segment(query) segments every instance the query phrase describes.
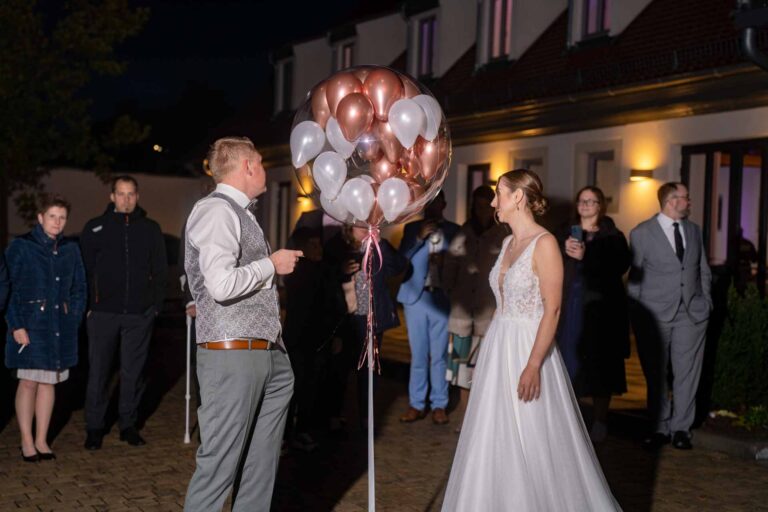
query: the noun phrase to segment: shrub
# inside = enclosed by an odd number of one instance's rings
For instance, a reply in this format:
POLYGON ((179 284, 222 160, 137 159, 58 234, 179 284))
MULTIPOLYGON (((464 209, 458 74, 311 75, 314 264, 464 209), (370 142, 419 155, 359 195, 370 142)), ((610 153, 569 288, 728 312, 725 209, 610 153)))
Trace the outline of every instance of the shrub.
POLYGON ((751 283, 741 297, 732 286, 729 290, 727 315, 717 349, 712 400, 718 406, 742 413, 753 407, 768 407, 768 300, 761 297, 755 285, 751 283))

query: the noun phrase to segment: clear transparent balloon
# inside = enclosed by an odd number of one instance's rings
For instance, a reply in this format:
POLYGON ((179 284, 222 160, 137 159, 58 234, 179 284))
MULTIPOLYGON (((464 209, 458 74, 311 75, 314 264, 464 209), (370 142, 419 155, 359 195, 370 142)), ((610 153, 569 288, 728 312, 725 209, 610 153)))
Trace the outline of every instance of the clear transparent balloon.
POLYGON ((299 185, 304 193, 333 218, 350 225, 383 227, 404 222, 420 213, 426 204, 436 196, 444 181, 450 164, 451 152, 450 134, 442 109, 429 90, 410 76, 385 67, 375 66, 359 66, 340 71, 319 83, 309 91, 305 101, 297 110, 291 131, 291 154, 299 185))

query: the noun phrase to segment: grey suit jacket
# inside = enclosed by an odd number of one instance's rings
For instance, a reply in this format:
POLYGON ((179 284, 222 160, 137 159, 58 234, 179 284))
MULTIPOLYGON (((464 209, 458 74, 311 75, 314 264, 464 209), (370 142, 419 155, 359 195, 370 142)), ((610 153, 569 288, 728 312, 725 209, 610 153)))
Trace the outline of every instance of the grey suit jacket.
POLYGON ((711 285, 711 274, 703 247, 702 235, 699 226, 687 220, 680 221, 686 242, 686 248, 682 264, 678 259, 655 216, 639 224, 630 234, 630 242, 633 258, 629 276, 628 291, 629 296, 651 311, 661 321, 672 321, 680 306, 686 311, 695 324, 708 319, 712 304, 710 291, 711 285))

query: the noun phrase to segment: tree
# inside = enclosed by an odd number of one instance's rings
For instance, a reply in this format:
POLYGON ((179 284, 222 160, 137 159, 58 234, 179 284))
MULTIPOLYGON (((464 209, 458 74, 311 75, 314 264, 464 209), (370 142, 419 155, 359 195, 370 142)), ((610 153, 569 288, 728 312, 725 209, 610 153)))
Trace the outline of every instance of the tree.
POLYGON ((8 197, 13 196, 19 213, 26 218, 34 217, 39 196, 43 191, 42 178, 50 171, 51 165, 66 163, 91 167, 104 177, 113 161, 110 153, 120 146, 138 142, 147 136, 148 130, 127 117, 119 117, 107 130, 97 131, 89 112, 92 102, 86 94, 86 88, 97 75, 120 75, 126 67, 115 55, 115 46, 139 31, 148 18, 149 10, 129 8, 127 0, 73 0, 60 7, 44 9, 35 0, 3 0, 0 4, 0 213, 0 247, 8 241, 8 197))

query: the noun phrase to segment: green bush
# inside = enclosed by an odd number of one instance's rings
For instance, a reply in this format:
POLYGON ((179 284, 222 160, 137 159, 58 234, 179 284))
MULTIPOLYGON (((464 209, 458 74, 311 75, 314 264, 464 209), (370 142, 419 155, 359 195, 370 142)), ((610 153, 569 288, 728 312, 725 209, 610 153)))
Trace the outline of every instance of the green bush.
POLYGON ((768 299, 761 298, 755 285, 750 284, 741 297, 732 286, 728 293, 728 312, 718 344, 715 367, 715 376, 712 397, 713 401, 717 406, 742 413, 753 407, 763 406, 768 408, 768 299))

